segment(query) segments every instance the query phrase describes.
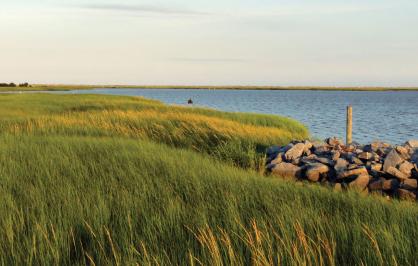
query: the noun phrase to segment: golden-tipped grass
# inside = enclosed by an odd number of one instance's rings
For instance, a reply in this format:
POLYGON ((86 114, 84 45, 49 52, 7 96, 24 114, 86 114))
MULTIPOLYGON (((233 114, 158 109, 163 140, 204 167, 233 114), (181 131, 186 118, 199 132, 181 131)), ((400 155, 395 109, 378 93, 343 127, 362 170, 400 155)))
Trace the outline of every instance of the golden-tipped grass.
POLYGON ((162 113, 154 110, 132 111, 107 111, 95 111, 84 113, 70 113, 57 115, 43 116, 36 118, 28 119, 12 123, 2 130, 7 133, 20 134, 50 134, 67 135, 80 134, 78 135, 100 134, 104 136, 115 136, 137 138, 145 138, 170 144, 175 145, 189 140, 198 141, 202 144, 214 138, 227 141, 234 139, 244 139, 266 145, 274 143, 284 143, 295 138, 302 138, 304 134, 295 134, 285 129, 245 124, 234 121, 215 117, 210 117, 198 114, 172 112, 174 113, 162 113))
POLYGON ((178 107, 164 105, 158 102, 135 97, 125 97, 70 95, 7 95, 0 98, 4 104, 0 109, 5 114, 0 120, 0 132, 17 135, 35 135, 48 136, 52 135, 73 136, 123 137, 150 140, 176 147, 189 149, 210 154, 220 159, 225 160, 239 166, 261 169, 262 161, 262 154, 267 146, 274 144, 285 144, 294 139, 302 139, 308 137, 308 133, 305 127, 297 122, 290 119, 276 116, 249 114, 227 113, 206 109, 178 107))

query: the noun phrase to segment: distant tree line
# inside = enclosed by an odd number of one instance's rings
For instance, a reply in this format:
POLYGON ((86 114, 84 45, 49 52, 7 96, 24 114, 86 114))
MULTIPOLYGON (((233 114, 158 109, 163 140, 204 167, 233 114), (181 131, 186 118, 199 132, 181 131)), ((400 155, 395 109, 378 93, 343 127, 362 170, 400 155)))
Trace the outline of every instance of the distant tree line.
POLYGON ((26 82, 27 83, 22 83, 18 85, 17 85, 14 83, 0 83, 0 87, 31 87, 31 85, 30 84, 26 82))

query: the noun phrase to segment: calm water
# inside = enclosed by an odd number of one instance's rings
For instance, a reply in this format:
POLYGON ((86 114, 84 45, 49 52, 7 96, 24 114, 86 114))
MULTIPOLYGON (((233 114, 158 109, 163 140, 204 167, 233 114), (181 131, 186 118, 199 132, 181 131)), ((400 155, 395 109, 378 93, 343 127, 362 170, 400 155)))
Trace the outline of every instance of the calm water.
POLYGON ((354 111, 354 122, 353 135, 355 141, 365 143, 374 140, 382 140, 395 144, 399 144, 411 139, 418 139, 418 92, 360 92, 338 91, 263 91, 247 90, 243 91, 225 90, 191 90, 167 89, 163 90, 143 89, 96 89, 92 91, 71 91, 66 93, 87 94, 101 94, 143 96, 149 98, 156 99, 169 104, 185 104, 189 98, 193 99, 195 105, 213 108, 220 110, 238 112, 249 112, 269 114, 276 114, 293 118, 300 121, 308 126, 312 135, 321 139, 332 136, 345 137, 345 126, 346 106, 352 103, 354 111))

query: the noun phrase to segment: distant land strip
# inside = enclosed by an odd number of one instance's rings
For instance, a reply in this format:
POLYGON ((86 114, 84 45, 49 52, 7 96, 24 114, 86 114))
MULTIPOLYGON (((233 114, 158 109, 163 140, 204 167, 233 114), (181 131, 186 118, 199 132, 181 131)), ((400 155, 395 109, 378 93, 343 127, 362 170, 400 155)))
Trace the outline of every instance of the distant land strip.
POLYGON ((33 84, 28 87, 18 87, 14 88, 6 87, 0 87, 0 91, 57 91, 80 90, 88 90, 100 88, 109 89, 125 89, 129 88, 134 89, 190 89, 213 90, 300 90, 323 91, 418 91, 418 87, 338 87, 316 86, 197 86, 199 85, 193 86, 189 85, 185 86, 179 85, 110 85, 81 85, 59 84, 33 84))

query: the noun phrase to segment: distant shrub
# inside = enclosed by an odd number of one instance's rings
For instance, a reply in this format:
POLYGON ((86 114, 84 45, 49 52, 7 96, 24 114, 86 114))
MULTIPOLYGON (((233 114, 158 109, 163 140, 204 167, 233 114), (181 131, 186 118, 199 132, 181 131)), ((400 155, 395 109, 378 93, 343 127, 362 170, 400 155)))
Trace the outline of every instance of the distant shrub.
POLYGON ((14 83, 0 83, 0 87, 16 87, 16 84, 14 83))
POLYGON ((26 82, 26 83, 19 84, 19 87, 29 87, 29 83, 26 82))

